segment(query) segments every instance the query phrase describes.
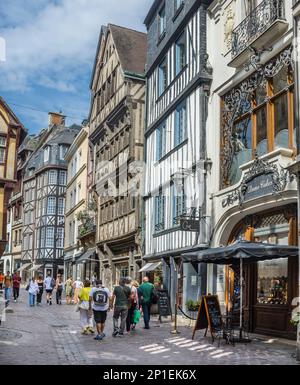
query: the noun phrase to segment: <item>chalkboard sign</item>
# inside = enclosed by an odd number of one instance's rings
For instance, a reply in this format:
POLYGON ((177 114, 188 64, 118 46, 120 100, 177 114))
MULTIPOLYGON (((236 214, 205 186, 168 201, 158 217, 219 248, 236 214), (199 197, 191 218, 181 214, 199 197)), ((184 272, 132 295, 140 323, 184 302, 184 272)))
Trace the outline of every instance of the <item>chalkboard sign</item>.
POLYGON ((197 330, 206 329, 205 336, 209 327, 213 339, 214 339, 214 335, 216 331, 221 329, 222 325, 222 321, 219 301, 217 295, 209 295, 205 296, 202 296, 196 322, 194 329, 192 338, 194 339, 195 333, 197 330))
POLYGON ((169 293, 165 290, 159 290, 157 291, 158 299, 158 308, 159 316, 167 316, 172 315, 171 310, 170 302, 168 294, 169 293))

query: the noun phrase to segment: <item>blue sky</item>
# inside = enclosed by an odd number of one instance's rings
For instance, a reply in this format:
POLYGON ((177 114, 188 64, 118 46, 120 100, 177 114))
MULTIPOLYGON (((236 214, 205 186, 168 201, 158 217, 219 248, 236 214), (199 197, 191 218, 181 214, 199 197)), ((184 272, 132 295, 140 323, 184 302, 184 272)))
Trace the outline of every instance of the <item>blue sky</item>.
POLYGON ((0 37, 5 39, 6 47, 6 61, 0 61, 0 94, 7 102, 30 133, 35 133, 48 124, 48 112, 61 110, 68 116, 66 124, 79 123, 88 116, 90 99, 89 84, 101 25, 105 25, 109 22, 145 32, 143 21, 153 1, 151 0, 0 0, 0 37))

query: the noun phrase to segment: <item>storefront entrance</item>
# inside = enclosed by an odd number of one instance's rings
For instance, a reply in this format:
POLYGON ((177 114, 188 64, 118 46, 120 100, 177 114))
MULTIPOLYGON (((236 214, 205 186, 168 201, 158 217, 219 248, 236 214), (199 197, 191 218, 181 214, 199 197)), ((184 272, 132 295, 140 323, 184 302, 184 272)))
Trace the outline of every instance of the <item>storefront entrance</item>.
MULTIPOLYGON (((245 295, 243 302, 243 309, 245 324, 250 332, 273 335, 292 339, 296 339, 296 331, 290 322, 293 309, 292 305, 293 298, 297 297, 297 281, 298 257, 288 257, 269 260, 263 260, 245 265, 243 270, 245 295)), ((242 234, 248 241, 293 246, 297 246, 296 211, 294 206, 288 206, 283 209, 259 214, 245 220, 238 224, 231 236, 230 244, 237 240, 242 234)), ((240 283, 239 278, 240 274, 239 267, 225 266, 225 301, 228 312, 235 306, 239 307, 239 304, 234 304, 234 299, 238 297, 240 283)))

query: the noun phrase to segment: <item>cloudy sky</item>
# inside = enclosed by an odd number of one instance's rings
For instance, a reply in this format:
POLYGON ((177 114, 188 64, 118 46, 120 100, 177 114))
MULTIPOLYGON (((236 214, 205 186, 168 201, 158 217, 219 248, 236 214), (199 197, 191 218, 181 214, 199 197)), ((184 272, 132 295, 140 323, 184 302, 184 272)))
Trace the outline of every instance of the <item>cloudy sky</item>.
POLYGON ((68 116, 67 124, 80 123, 88 116, 90 96, 89 85, 93 63, 101 25, 111 23, 144 31, 143 19, 154 0, 0 0, 0 42, 5 38, 6 48, 6 60, 2 62, 0 54, 0 94, 11 107, 31 134, 37 132, 43 127, 47 126, 48 118, 47 112, 61 110, 68 116))

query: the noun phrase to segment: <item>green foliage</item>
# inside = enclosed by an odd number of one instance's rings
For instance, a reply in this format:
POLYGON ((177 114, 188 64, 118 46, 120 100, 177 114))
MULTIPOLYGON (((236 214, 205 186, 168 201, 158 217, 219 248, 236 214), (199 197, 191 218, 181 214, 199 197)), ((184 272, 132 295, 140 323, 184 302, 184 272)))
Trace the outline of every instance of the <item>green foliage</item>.
POLYGON ((200 304, 200 302, 198 301, 194 301, 190 299, 188 301, 187 299, 186 306, 188 311, 198 311, 200 304))

